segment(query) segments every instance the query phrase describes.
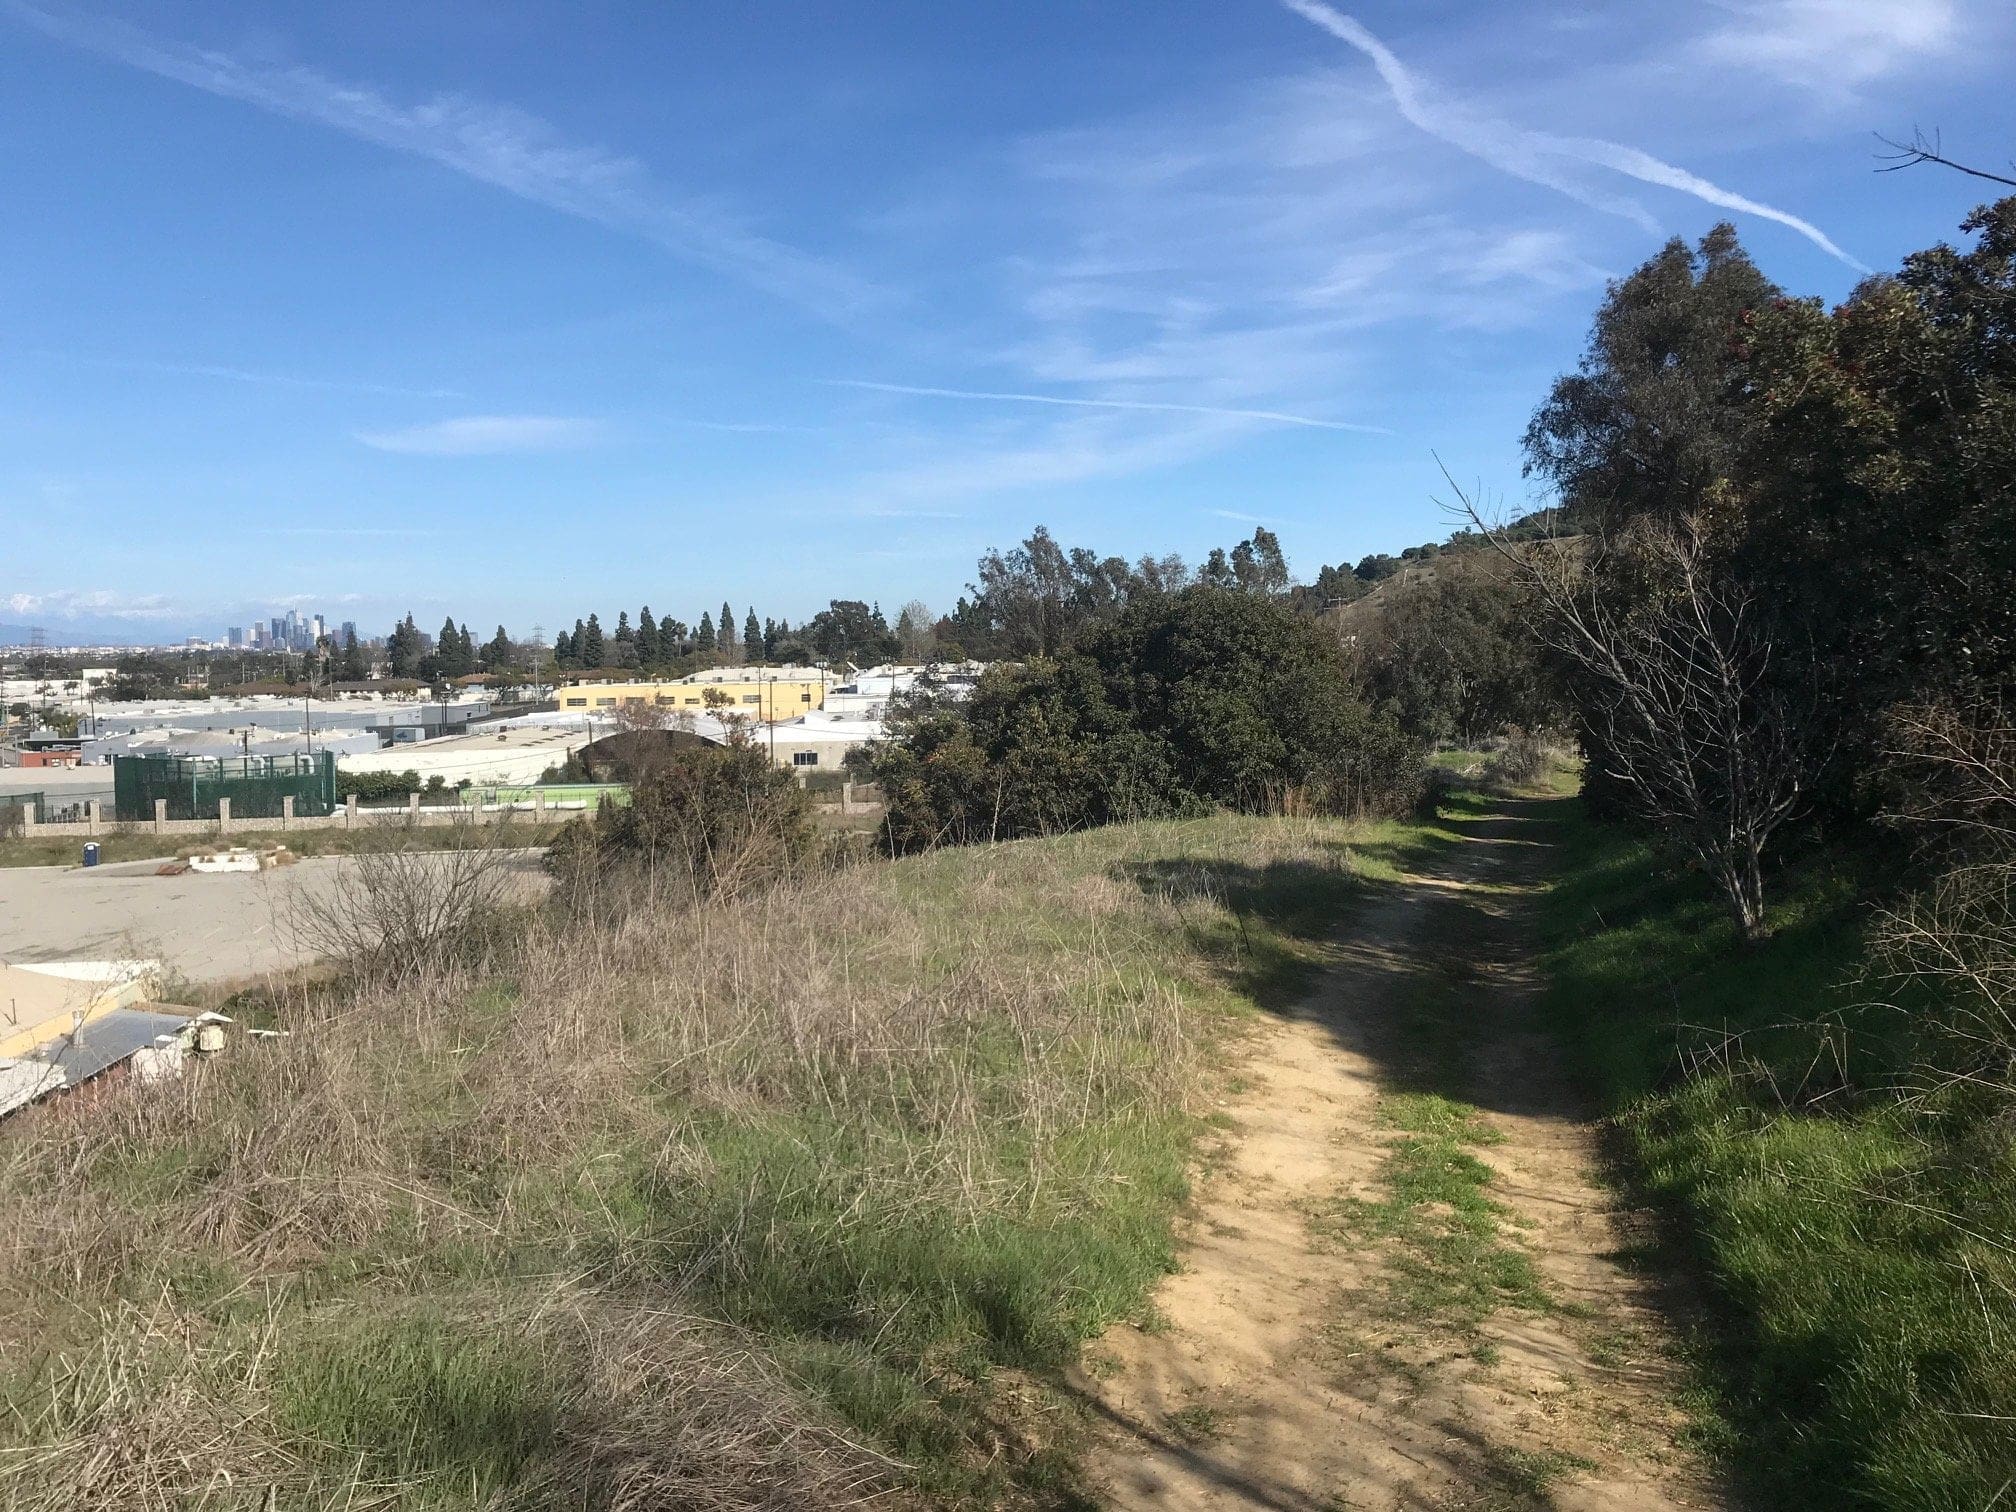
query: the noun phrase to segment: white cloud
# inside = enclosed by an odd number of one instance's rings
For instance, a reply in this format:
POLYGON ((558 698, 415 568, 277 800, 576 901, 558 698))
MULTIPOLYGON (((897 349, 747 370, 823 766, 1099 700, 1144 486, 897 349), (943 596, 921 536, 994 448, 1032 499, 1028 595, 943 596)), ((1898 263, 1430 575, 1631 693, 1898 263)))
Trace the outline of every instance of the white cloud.
POLYGON ((935 454, 910 465, 875 474, 859 483, 859 494, 866 499, 914 499, 929 501, 1069 485, 1096 479, 1126 477, 1167 468, 1217 452, 1260 431, 1261 422, 1208 417, 1142 426, 1136 417, 1100 416, 1079 418, 1038 429, 1026 442, 990 445, 954 442, 938 447, 935 454))
POLYGON ((371 382, 244 369, 228 365, 121 357, 100 357, 62 352, 43 351, 32 354, 39 358, 74 362, 85 366, 125 371, 211 378, 262 386, 314 389, 392 397, 432 399, 454 399, 466 397, 458 391, 444 388, 419 388, 371 382))
POLYGON ((429 528, 378 527, 330 527, 302 526, 298 527, 276 527, 262 530, 256 533, 269 535, 344 538, 404 538, 443 536, 445 531, 429 528))
POLYGON ((17 592, 0 599, 0 607, 13 614, 60 620, 71 620, 89 616, 118 619, 155 620, 175 617, 183 611, 163 595, 128 595, 109 590, 58 589, 42 593, 17 592))
POLYGON ((1749 0, 1729 6, 1730 20, 1701 39, 1698 50, 1711 63, 1752 69, 1792 85, 1825 95, 1843 96, 1878 78, 1916 63, 1950 54, 1959 43, 1958 12, 1951 0, 1749 0))
POLYGON ((1392 434, 1386 428, 1277 411, 1159 401, 1073 397, 1014 392, 978 391, 856 380, 820 380, 834 386, 905 395, 975 401, 1006 402, 1081 408, 1190 414, 1259 421, 1276 424, 1385 435, 1392 434))
POLYGON ((593 443, 602 433, 601 422, 588 419, 539 415, 465 416, 392 430, 357 433, 356 440, 380 451, 415 455, 463 456, 573 448, 593 443))
POLYGON ((1684 192, 1716 206, 1770 220, 1793 230, 1853 269, 1869 271, 1813 224, 1793 214, 1717 186, 1705 178, 1628 145, 1595 138, 1562 136, 1529 130, 1476 113, 1461 104, 1431 100, 1411 71, 1363 24, 1317 0, 1281 0, 1286 7, 1365 55, 1381 76, 1399 113, 1415 127, 1514 177, 1558 191, 1576 202, 1614 213, 1654 231, 1657 226, 1638 203, 1589 189, 1574 170, 1576 165, 1597 166, 1648 184, 1684 192))
POLYGON ((198 89, 425 159, 536 204, 645 239, 685 259, 723 272, 832 317, 842 316, 876 297, 870 286, 826 259, 760 235, 711 206, 684 199, 654 182, 647 168, 634 158, 565 141, 547 122, 519 110, 451 93, 403 104, 367 85, 346 83, 307 66, 271 66, 157 37, 121 21, 53 13, 21 0, 0 0, 7 12, 55 39, 198 89))

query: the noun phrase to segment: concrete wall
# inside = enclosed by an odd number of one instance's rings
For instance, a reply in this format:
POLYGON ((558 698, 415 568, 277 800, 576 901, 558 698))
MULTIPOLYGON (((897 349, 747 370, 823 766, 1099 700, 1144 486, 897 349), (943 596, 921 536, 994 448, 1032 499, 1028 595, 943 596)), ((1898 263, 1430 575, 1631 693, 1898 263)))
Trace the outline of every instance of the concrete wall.
POLYGON ((404 807, 364 807, 353 801, 329 816, 293 816, 291 799, 283 801, 286 811, 279 817, 232 820, 228 800, 220 800, 219 818, 179 820, 165 818, 165 800, 157 800, 156 819, 122 823, 108 818, 109 806, 93 801, 84 820, 40 824, 24 811, 20 838, 72 838, 82 840, 103 835, 132 834, 227 836, 235 832, 261 834, 302 830, 397 825, 438 826, 474 822, 494 822, 506 811, 522 819, 566 818, 583 810, 581 803, 546 805, 542 799, 510 810, 472 808, 458 805, 421 805, 415 793, 404 807))

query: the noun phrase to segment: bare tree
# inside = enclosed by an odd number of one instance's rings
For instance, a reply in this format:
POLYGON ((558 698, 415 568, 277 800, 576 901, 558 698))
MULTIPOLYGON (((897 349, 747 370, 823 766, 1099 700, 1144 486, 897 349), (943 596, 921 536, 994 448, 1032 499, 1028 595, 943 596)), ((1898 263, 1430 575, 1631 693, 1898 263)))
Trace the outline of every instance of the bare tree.
POLYGON ((1514 567, 1539 600, 1539 631, 1570 667, 1595 758, 1640 815, 1689 853, 1715 882, 1743 941, 1766 936, 1763 859, 1774 834, 1796 812, 1826 751, 1814 675, 1793 676, 1791 649, 1752 591, 1715 561, 1696 521, 1642 519, 1610 536, 1513 544, 1498 521, 1486 521, 1475 500, 1450 480, 1460 511, 1514 567))
POLYGON ((900 643, 900 654, 906 662, 916 663, 928 660, 936 646, 936 618, 928 606, 920 600, 913 599, 902 606, 898 616, 896 630, 900 643))
POLYGON ((1928 887, 1880 911, 1873 933, 1873 964, 1892 981, 1929 988, 1932 1028, 1942 1052, 1914 1069, 1935 1087, 1958 1079, 2008 1093, 2016 1084, 2016 729, 2001 710, 1978 710, 1972 719, 1937 707, 1902 709, 1892 716, 1889 756, 1903 794, 1888 816, 1892 821, 1933 840, 1948 852, 1948 864, 1928 887))
POLYGON ((613 718, 617 731, 624 734, 640 734, 666 730, 675 724, 675 710, 651 697, 627 698, 619 702, 614 711, 613 718))
POLYGON ((440 958, 440 953, 466 942, 506 904, 528 896, 525 876, 537 871, 507 815, 499 815, 494 823, 466 814, 444 827, 419 827, 400 817, 369 832, 353 855, 338 861, 328 877, 297 887, 287 901, 283 922, 297 947, 313 958, 343 961, 363 973, 397 979, 440 958))

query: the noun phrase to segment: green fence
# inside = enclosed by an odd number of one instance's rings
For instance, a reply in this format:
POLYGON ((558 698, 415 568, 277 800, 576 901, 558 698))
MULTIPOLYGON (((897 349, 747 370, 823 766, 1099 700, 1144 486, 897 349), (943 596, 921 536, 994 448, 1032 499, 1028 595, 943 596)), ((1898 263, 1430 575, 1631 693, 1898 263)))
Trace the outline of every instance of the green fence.
POLYGON ((219 817, 219 799, 229 799, 232 820, 280 817, 284 798, 293 797, 296 817, 326 816, 336 809, 334 754, 324 752, 276 757, 210 759, 164 756, 120 756, 114 758, 114 818, 125 823, 152 820, 156 801, 166 799, 169 819, 213 820, 219 817))

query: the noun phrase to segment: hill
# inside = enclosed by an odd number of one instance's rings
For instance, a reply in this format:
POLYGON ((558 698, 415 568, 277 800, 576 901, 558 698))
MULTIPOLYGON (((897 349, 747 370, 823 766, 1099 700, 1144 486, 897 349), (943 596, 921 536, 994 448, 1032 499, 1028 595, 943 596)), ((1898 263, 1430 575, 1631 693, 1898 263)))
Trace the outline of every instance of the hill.
POLYGON ((0 1501, 19 1509, 186 1504, 223 1486, 272 1488, 270 1505, 815 1507, 845 1505, 876 1489, 995 1499, 1053 1476, 1074 1449, 1043 1395, 1083 1339, 1142 1310, 1172 1256, 1170 1231, 1218 1050, 1255 1008, 1293 989, 1334 919, 1392 859, 1434 842, 1421 827, 1215 816, 938 853, 828 873, 749 899, 677 908, 645 887, 506 917, 372 975, 236 1001, 232 1014, 287 1030, 172 1083, 54 1107, 0 1139, 0 1199, 12 1216, 0 1244, 0 1501))

